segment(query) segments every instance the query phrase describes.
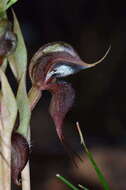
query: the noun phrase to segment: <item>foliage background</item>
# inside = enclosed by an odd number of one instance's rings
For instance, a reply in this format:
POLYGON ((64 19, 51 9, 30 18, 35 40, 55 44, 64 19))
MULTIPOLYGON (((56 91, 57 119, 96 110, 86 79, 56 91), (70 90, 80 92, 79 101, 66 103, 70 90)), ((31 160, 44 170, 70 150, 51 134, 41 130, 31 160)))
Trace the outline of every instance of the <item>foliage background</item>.
MULTIPOLYGON (((113 189, 126 189, 125 183, 126 171, 125 153, 126 141, 126 105, 126 92, 125 88, 126 78, 126 34, 126 8, 122 1, 104 0, 97 0, 93 1, 89 0, 41 0, 33 1, 19 0, 14 9, 21 25, 28 50, 29 60, 39 47, 46 43, 54 41, 65 41, 73 45, 81 57, 88 63, 94 62, 104 55, 110 43, 112 47, 111 51, 106 59, 102 63, 91 69, 83 71, 73 76, 67 78, 73 85, 76 92, 76 98, 72 110, 68 114, 64 124, 64 131, 72 146, 77 151, 81 151, 78 135, 74 127, 76 121, 80 122, 81 129, 86 137, 86 142, 88 146, 94 153, 105 173, 113 189), (118 181, 119 186, 115 184, 118 181)), ((31 167, 32 189, 42 189, 46 190, 50 189, 61 190, 65 188, 62 184, 55 179, 55 173, 63 174, 76 184, 79 183, 88 185, 99 190, 99 185, 96 177, 94 180, 90 166, 87 170, 83 168, 84 175, 81 173, 79 168, 74 169, 63 148, 59 141, 55 131, 54 125, 48 113, 48 106, 51 95, 45 91, 42 98, 33 113, 31 124, 32 130, 32 140, 31 167)), ((85 156, 84 167, 88 165, 85 156)), ((27 87, 30 88, 30 80, 27 87)))

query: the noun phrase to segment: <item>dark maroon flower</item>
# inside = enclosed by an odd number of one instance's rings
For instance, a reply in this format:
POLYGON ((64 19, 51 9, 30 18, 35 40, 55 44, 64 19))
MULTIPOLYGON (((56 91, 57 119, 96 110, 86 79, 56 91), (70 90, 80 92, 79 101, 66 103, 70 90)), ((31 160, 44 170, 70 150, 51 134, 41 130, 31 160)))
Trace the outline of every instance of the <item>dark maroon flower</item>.
POLYGON ((26 139, 20 134, 18 133, 13 133, 12 135, 11 144, 12 142, 11 149, 11 168, 12 178, 15 184, 17 185, 21 185, 21 173, 27 163, 27 162, 29 158, 29 146, 26 139))
POLYGON ((100 60, 93 64, 88 64, 81 60, 80 58, 74 49, 69 45, 63 42, 53 42, 55 43, 50 43, 40 48, 37 52, 33 57, 31 61, 29 69, 31 81, 32 81, 32 85, 36 87, 40 90, 47 90, 51 92, 52 93, 52 97, 50 107, 50 112, 51 116, 54 121, 56 128, 57 133, 61 142, 66 145, 64 138, 62 129, 63 123, 65 116, 71 107, 73 103, 75 95, 74 91, 70 84, 63 81, 59 81, 58 78, 60 78, 68 76, 76 73, 80 71, 81 70, 89 68, 94 66, 99 63, 105 58, 109 51, 109 49, 106 53, 104 57, 100 60))

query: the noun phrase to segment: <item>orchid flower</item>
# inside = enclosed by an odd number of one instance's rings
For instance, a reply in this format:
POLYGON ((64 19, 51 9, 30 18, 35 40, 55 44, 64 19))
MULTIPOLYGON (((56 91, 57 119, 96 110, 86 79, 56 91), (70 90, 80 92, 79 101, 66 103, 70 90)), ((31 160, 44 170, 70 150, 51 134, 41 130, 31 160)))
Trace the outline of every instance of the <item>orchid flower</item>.
POLYGON ((85 63, 85 62, 81 60, 79 56, 73 48, 69 45, 63 42, 54 42, 45 45, 41 47, 33 57, 30 64, 29 71, 32 84, 35 87, 40 91, 47 90, 51 92, 52 96, 52 97, 49 109, 50 114, 54 122, 58 136, 62 144, 66 144, 67 147, 68 145, 65 141, 63 133, 63 121, 67 113, 72 106, 73 102, 74 102, 75 94, 74 90, 70 84, 66 82, 59 80, 59 78, 62 78, 67 76, 72 75, 82 70, 93 67, 105 59, 110 49, 110 47, 104 56, 103 58, 92 64, 85 63))

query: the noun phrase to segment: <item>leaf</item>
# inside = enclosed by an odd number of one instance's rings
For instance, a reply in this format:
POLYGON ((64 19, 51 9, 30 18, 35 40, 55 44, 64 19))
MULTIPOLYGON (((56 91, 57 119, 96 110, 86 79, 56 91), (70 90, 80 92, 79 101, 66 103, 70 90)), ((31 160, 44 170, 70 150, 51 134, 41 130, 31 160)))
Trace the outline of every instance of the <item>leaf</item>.
MULTIPOLYGON (((3 12, 5 11, 6 0, 4 1, 4 0, 0 0, 0 14, 3 14, 3 12)), ((0 16, 1 16, 1 15, 0 16)))
POLYGON ((17 79, 19 81, 22 77, 22 75, 26 72, 27 62, 27 53, 23 37, 18 21, 14 12, 13 11, 14 23, 14 32, 17 36, 18 42, 17 41, 17 46, 16 51, 12 54, 14 55, 9 56, 9 58, 8 58, 10 66, 13 72, 13 73, 17 79))
POLYGON ((110 190, 110 188, 104 176, 99 168, 96 163, 91 152, 89 152, 89 151, 84 141, 84 140, 80 127, 78 122, 77 121, 77 126, 76 124, 80 137, 81 143, 83 146, 84 150, 86 153, 88 157, 88 158, 92 165, 95 170, 96 173, 98 177, 100 182, 102 185, 104 190, 110 190))
MULTIPOLYGON (((78 188, 71 183, 65 178, 62 176, 58 174, 56 174, 56 177, 66 184, 70 189, 75 190, 80 190, 78 188)), ((83 189, 85 190, 89 190, 87 188, 79 184, 78 186, 83 189)))
POLYGON ((19 0, 9 0, 7 1, 6 10, 9 8, 19 0))
POLYGON ((0 91, 2 91, 1 104, 1 117, 4 129, 5 131, 6 129, 6 133, 7 137, 8 135, 10 136, 14 126, 17 114, 17 106, 15 98, 11 88, 5 75, 3 71, 0 68, 0 74, 2 90, 0 91))
POLYGON ((57 173, 56 177, 66 184, 70 189, 75 190, 80 190, 72 184, 66 179, 62 176, 58 174, 57 173))
POLYGON ((27 94, 25 80, 25 73, 24 73, 21 80, 19 84, 19 86, 16 99, 17 99, 17 103, 19 111, 20 123, 18 129, 16 130, 24 136, 27 136, 28 129, 31 115, 29 100, 27 94))
POLYGON ((6 18, 6 12, 8 8, 9 8, 19 0, 0 0, 0 16, 4 18, 4 15, 6 18))
POLYGON ((79 184, 78 187, 79 187, 84 190, 89 190, 87 188, 79 184))
POLYGON ((0 67, 1 67, 2 71, 5 72, 7 67, 8 63, 6 58, 4 58, 3 60, 2 58, 2 63, 0 67))
POLYGON ((19 126, 17 130, 18 132, 25 136, 27 136, 27 132, 29 125, 30 117, 31 115, 29 101, 27 96, 26 85, 25 76, 26 78, 27 60, 27 53, 24 41, 20 27, 18 21, 14 12, 13 11, 14 23, 14 33, 16 33, 18 41, 16 51, 12 54, 14 55, 9 56, 9 63, 12 70, 15 76, 19 82, 19 85, 17 95, 17 103, 19 111, 20 122, 19 126))

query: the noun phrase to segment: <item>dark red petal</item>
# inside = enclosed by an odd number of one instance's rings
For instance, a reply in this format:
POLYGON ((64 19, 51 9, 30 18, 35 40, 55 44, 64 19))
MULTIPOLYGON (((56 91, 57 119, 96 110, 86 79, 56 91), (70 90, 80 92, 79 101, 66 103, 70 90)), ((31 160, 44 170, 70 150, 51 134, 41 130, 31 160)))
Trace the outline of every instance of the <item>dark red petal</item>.
POLYGON ((49 85, 48 90, 51 90, 52 93, 52 97, 50 105, 50 113, 53 120, 55 124, 57 133, 60 140, 71 159, 73 163, 77 166, 78 165, 74 162, 73 158, 77 157, 81 160, 80 156, 75 152, 69 143, 65 137, 64 139, 63 128, 63 121, 67 113, 70 109, 71 108, 74 101, 75 95, 75 93, 73 89, 70 84, 69 84, 65 82, 58 82, 55 84, 56 83, 49 85))
POLYGON ((12 136, 12 138, 11 142, 12 140, 11 153, 11 170, 12 178, 15 184, 17 185, 21 185, 21 172, 24 168, 29 158, 29 146, 26 139, 21 135, 17 133, 13 133, 12 136))
POLYGON ((73 89, 70 84, 69 84, 65 82, 58 82, 50 85, 50 89, 52 93, 52 97, 50 105, 50 112, 51 116, 54 121, 56 128, 57 133, 61 141, 62 141, 63 137, 63 130, 62 132, 63 121, 65 117, 65 116, 71 107, 74 101, 75 94, 73 89))

